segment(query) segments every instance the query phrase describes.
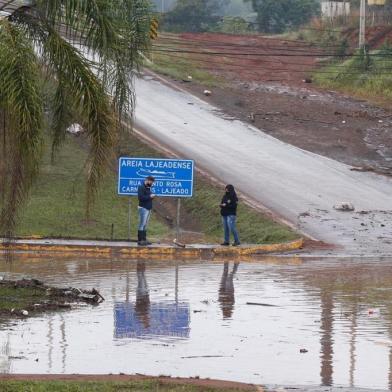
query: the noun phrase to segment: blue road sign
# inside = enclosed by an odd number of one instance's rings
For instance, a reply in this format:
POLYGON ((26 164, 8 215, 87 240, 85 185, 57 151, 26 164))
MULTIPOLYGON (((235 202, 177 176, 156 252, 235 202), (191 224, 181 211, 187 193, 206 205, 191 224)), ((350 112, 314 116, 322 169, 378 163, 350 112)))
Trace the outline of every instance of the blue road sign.
POLYGON ((193 197, 193 176, 194 162, 190 160, 164 159, 136 158, 123 157, 119 158, 118 191, 118 195, 137 196, 138 186, 142 184, 145 178, 152 175, 156 180, 151 192, 159 196, 174 197, 193 197))

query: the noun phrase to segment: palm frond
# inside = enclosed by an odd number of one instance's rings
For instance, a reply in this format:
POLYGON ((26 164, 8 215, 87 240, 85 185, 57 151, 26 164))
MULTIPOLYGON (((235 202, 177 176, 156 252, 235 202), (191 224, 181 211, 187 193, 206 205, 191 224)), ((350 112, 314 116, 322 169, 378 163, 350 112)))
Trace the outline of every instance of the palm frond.
POLYGON ((67 127, 71 124, 74 117, 74 105, 68 93, 68 90, 64 81, 61 78, 58 82, 51 106, 52 110, 52 133, 53 137, 52 142, 52 146, 51 159, 53 164, 55 157, 66 137, 66 131, 67 127))
MULTIPOLYGON (((33 92, 38 96, 36 82, 36 67, 40 66, 42 71, 56 86, 51 112, 53 137, 52 150, 54 155, 64 139, 66 126, 76 117, 80 120, 87 131, 90 142, 90 153, 86 163, 87 173, 87 205, 89 210, 111 156, 113 142, 124 114, 133 113, 135 98, 133 80, 140 64, 142 53, 148 51, 150 46, 149 33, 151 10, 148 0, 35 0, 32 10, 21 9, 1 24, 1 34, 8 37, 8 41, 1 38, 0 69, 12 69, 16 72, 10 76, 0 76, 0 109, 5 108, 11 124, 6 131, 12 130, 13 137, 19 135, 19 139, 15 140, 15 146, 19 153, 7 153, 14 158, 13 172, 20 176, 24 171, 27 181, 24 189, 27 189, 38 168, 39 135, 42 129, 43 101, 34 101, 33 92), (30 80, 22 71, 19 81, 30 85, 30 91, 26 91, 24 113, 20 107, 15 106, 8 93, 2 94, 3 87, 13 95, 12 86, 19 86, 10 79, 17 76, 19 63, 10 61, 18 51, 11 47, 10 37, 14 34, 19 34, 23 38, 16 49, 25 50, 17 59, 24 63, 26 72, 31 66, 30 80), (17 125, 21 134, 13 132, 17 125), (18 121, 23 123, 21 127, 18 121)), ((8 208, 4 203, 2 221, 14 224, 6 215, 7 208, 9 217, 15 214, 16 208, 8 208)), ((14 191, 19 200, 23 192, 9 182, 5 186, 9 195, 14 191)), ((19 94, 14 100, 22 100, 19 94)), ((2 163, 7 159, 0 156, 2 163)))
POLYGON ((2 159, 6 166, 5 174, 5 198, 2 206, 0 220, 0 229, 4 232, 11 233, 16 223, 17 216, 16 212, 20 204, 26 199, 33 180, 37 174, 41 154, 43 115, 37 73, 36 58, 32 46, 19 29, 14 26, 6 20, 1 20, 0 25, 0 71, 1 103, 8 119, 7 132, 9 139, 5 154, 2 159))

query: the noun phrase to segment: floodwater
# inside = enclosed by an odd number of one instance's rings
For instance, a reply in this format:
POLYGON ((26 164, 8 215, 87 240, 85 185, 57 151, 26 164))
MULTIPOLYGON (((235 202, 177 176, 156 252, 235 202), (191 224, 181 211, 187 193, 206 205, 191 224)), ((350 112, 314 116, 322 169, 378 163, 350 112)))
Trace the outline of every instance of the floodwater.
POLYGON ((392 263, 387 260, 363 259, 331 259, 270 258, 257 262, 199 262, 33 259, 24 258, 10 263, 0 260, 0 274, 5 277, 34 277, 54 285, 98 289, 106 300, 98 306, 80 305, 69 311, 51 313, 23 320, 4 321, 0 326, 0 371, 15 373, 116 373, 182 376, 196 376, 273 385, 345 386, 392 390, 392 263))

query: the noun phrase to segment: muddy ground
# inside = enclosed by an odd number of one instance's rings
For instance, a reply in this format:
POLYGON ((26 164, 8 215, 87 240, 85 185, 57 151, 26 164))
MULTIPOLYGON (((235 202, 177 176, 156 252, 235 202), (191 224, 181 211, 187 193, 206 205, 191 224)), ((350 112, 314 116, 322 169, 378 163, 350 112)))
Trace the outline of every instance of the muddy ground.
MULTIPOLYGON (((346 96, 330 91, 325 92, 305 87, 295 87, 276 84, 239 82, 235 82, 231 87, 213 89, 213 94, 207 99, 227 113, 244 121, 248 122, 270 135, 283 141, 312 152, 329 157, 353 166, 390 174, 392 167, 392 149, 391 136, 392 112, 346 96)), ((199 86, 186 84, 192 91, 196 93, 200 90, 199 86)))
POLYGON ((3 278, 0 282, 0 316, 17 317, 29 317, 43 312, 70 309, 73 304, 81 303, 98 304, 104 300, 100 293, 96 289, 86 290, 71 287, 63 288, 48 286, 36 279, 4 280, 3 278))
POLYGON ((392 169, 392 148, 391 137, 392 111, 333 91, 325 91, 308 82, 310 74, 332 50, 318 48, 302 42, 296 42, 260 37, 235 36, 222 34, 184 34, 175 41, 171 38, 163 43, 174 45, 182 50, 191 50, 198 53, 185 54, 201 69, 205 69, 224 80, 223 86, 213 88, 211 96, 207 97, 203 94, 204 86, 194 82, 175 80, 179 85, 215 105, 230 116, 248 122, 272 136, 306 150, 329 157, 364 170, 369 170, 390 174, 392 169))

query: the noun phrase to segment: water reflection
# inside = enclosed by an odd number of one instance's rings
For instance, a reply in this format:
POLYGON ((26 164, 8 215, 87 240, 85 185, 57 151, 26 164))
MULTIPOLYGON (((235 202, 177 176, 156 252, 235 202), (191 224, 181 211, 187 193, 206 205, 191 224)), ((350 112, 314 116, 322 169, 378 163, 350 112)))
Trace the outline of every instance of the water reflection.
POLYGON ((321 384, 324 386, 333 386, 333 310, 334 306, 333 297, 332 293, 324 290, 322 290, 320 294, 321 300, 321 332, 320 336, 321 354, 321 384))
POLYGON ((138 261, 136 267, 137 284, 135 304, 129 302, 129 270, 127 273, 126 302, 116 302, 114 305, 114 318, 115 326, 114 337, 118 339, 125 338, 152 338, 155 336, 181 338, 188 338, 190 330, 190 310, 188 302, 178 303, 178 286, 177 282, 178 276, 178 268, 176 268, 176 298, 174 302, 164 301, 155 303, 151 303, 149 290, 146 275, 146 261, 138 261))
POLYGON ((11 361, 9 360, 10 352, 10 339, 9 333, 7 333, 4 338, 5 339, 1 342, 0 349, 0 373, 10 373, 11 369, 11 361))
POLYGON ((231 272, 229 274, 229 262, 224 262, 223 272, 219 288, 219 300, 222 310, 223 318, 231 318, 232 316, 235 302, 234 285, 233 280, 238 268, 239 263, 235 263, 231 272))
POLYGON ((146 330, 150 327, 150 299, 148 287, 146 278, 145 274, 146 266, 144 261, 139 261, 141 262, 137 262, 137 280, 136 299, 135 312, 139 320, 143 325, 146 330))
POLYGON ((70 312, 54 313, 17 322, 11 328, 9 324, 0 324, 0 372, 62 373, 142 373, 208 377, 269 384, 343 386, 392 389, 392 267, 390 263, 376 260, 365 261, 319 260, 293 264, 280 259, 278 263, 229 263, 165 262, 102 260, 37 260, 15 260, 12 265, 0 263, 0 275, 31 276, 60 286, 96 287, 107 300, 98 307, 82 306, 70 312), (277 306, 249 306, 248 303, 272 304, 277 306), (307 348, 307 354, 300 354, 300 348, 307 348), (378 309, 372 316, 368 309, 378 309))

